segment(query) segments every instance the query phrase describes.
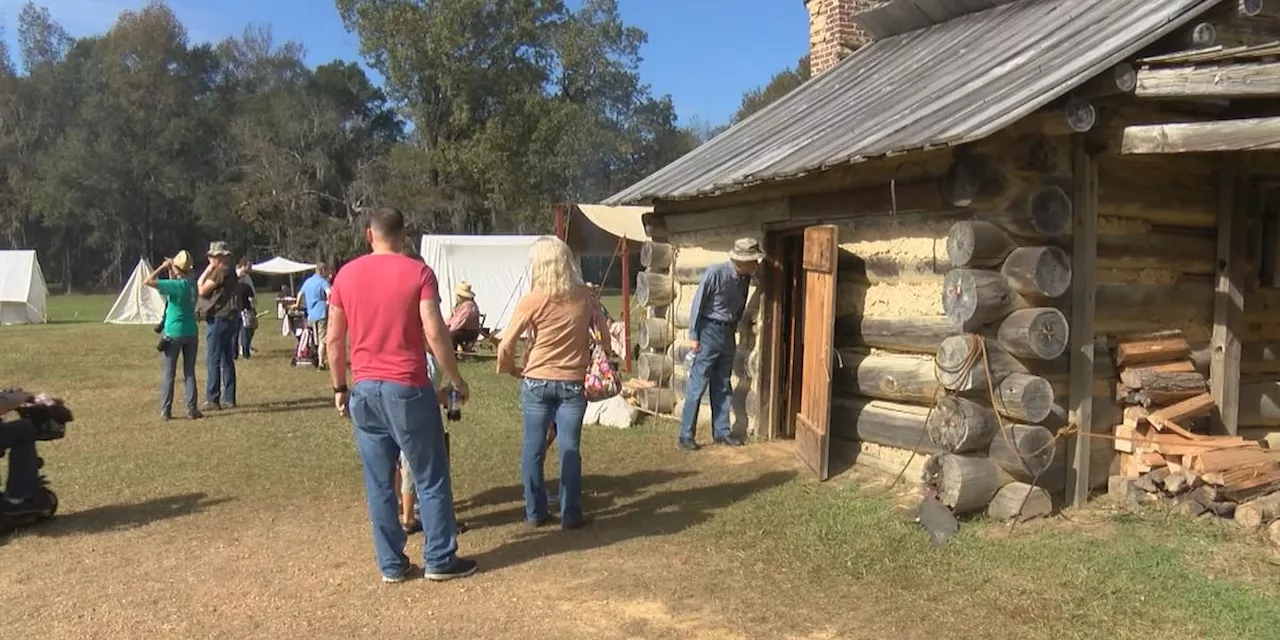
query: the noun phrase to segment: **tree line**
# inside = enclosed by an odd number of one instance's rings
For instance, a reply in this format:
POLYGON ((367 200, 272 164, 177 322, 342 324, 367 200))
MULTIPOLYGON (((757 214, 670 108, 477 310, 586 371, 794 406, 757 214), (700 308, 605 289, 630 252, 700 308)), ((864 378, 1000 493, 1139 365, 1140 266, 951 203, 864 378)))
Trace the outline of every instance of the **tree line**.
MULTIPOLYGON (((346 27, 358 36, 364 61, 385 78, 380 87, 355 62, 338 60, 311 68, 299 43, 274 41, 269 27, 249 26, 242 35, 214 43, 192 42, 169 6, 154 0, 139 11, 124 12, 104 34, 74 39, 35 1, 25 4, 16 18, 18 51, 9 51, 0 32, 0 248, 35 248, 48 280, 69 291, 117 287, 139 256, 155 259, 184 247, 198 253, 209 240, 227 240, 240 253, 257 258, 281 255, 303 260, 338 260, 361 252, 360 211, 385 204, 404 210, 415 233, 544 233, 552 229, 551 205, 559 201, 594 202, 627 186, 690 151, 715 130, 680 127, 670 97, 655 97, 637 73, 646 33, 621 21, 616 0, 585 0, 572 10, 561 0, 335 0, 346 27)), ((747 92, 743 109, 755 109, 784 92, 776 80, 768 88, 747 92)))

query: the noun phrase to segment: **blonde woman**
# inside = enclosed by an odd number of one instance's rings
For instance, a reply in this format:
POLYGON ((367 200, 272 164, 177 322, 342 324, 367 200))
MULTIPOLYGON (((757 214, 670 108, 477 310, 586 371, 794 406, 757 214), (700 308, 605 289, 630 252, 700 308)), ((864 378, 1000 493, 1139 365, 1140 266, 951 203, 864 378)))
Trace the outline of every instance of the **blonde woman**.
MULTIPOLYGON (((596 310, 596 300, 582 280, 576 257, 564 242, 554 237, 542 237, 530 249, 531 271, 531 291, 518 302, 498 352, 498 371, 521 379, 521 400, 524 422, 521 472, 525 497, 526 521, 533 526, 549 524, 548 501, 544 486, 544 468, 548 430, 552 423, 556 424, 561 473, 559 492, 560 524, 563 529, 575 529, 585 524, 581 502, 581 459, 579 446, 586 405, 583 383, 591 362, 590 330, 594 327, 603 335, 608 336, 607 323, 596 310), (515 351, 518 342, 526 332, 533 334, 520 369, 515 364, 515 351)), ((612 357, 607 339, 600 346, 612 357)))

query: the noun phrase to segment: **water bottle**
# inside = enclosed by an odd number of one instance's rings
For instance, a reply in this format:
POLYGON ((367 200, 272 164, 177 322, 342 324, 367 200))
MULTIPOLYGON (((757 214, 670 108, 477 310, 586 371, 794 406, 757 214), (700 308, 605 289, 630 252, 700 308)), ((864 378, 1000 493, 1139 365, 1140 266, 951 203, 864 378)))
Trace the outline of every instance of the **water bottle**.
POLYGON ((695 351, 690 350, 685 357, 685 361, 687 365, 692 365, 695 359, 696 355, 695 351))
POLYGON ((455 422, 460 421, 462 417, 461 402, 456 389, 451 387, 448 392, 447 396, 446 413, 447 420, 455 422))

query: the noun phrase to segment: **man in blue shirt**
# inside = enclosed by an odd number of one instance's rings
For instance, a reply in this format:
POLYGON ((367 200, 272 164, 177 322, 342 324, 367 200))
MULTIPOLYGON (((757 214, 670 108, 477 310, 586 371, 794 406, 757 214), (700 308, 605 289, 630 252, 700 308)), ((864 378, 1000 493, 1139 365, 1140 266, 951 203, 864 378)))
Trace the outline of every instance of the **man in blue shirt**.
POLYGON ((764 254, 757 240, 746 238, 735 241, 729 261, 711 266, 703 273, 694 296, 689 321, 692 360, 688 377, 678 447, 695 451, 698 447, 695 438, 696 428, 702 395, 709 391, 714 443, 730 446, 740 446, 743 442, 731 435, 730 416, 732 393, 731 377, 736 348, 736 328, 745 311, 751 278, 764 254))
POLYGON ((330 279, 332 275, 327 265, 323 262, 316 264, 315 273, 303 282, 299 290, 297 306, 305 306, 308 322, 312 326, 318 345, 318 365, 321 370, 327 369, 327 349, 326 345, 328 318, 328 304, 331 287, 330 279))

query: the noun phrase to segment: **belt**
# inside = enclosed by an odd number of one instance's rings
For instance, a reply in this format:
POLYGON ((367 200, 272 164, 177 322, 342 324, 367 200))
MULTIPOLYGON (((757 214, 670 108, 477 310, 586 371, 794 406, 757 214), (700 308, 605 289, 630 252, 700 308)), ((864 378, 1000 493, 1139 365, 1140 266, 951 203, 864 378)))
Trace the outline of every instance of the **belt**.
POLYGON ((704 316, 703 318, 707 321, 711 323, 723 326, 733 326, 737 324, 736 321, 722 320, 708 317, 704 316))

